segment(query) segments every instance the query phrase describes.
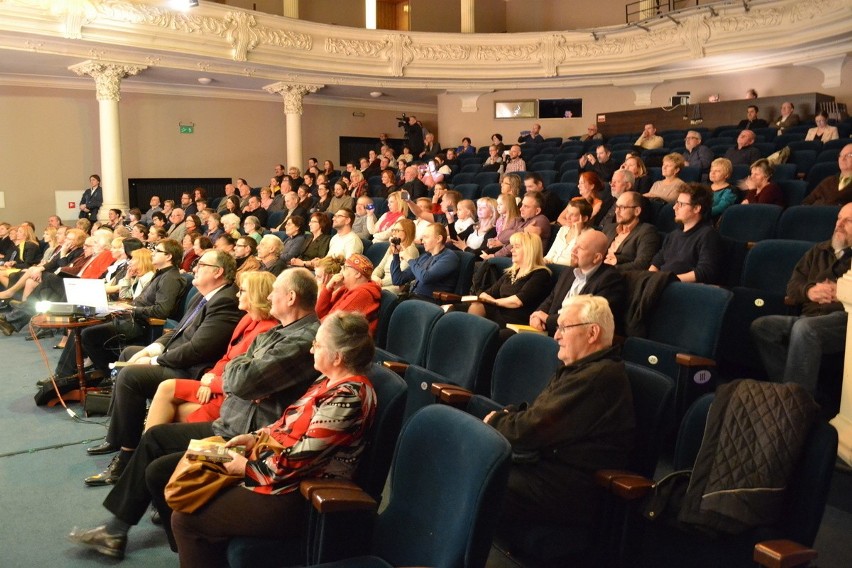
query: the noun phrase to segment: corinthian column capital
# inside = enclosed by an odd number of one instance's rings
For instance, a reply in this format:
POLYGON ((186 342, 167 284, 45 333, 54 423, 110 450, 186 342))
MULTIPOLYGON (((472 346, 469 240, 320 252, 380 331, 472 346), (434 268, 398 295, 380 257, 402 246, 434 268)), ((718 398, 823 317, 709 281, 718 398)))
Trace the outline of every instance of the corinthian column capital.
POLYGON ((148 67, 141 65, 89 60, 69 67, 69 69, 78 75, 86 75, 95 79, 97 100, 120 102, 120 85, 123 78, 136 75, 148 67))
POLYGON ((279 82, 263 87, 266 92, 279 94, 284 98, 285 114, 296 114, 301 115, 303 111, 303 107, 302 103, 305 95, 316 92, 325 86, 316 84, 294 84, 282 82, 279 82))

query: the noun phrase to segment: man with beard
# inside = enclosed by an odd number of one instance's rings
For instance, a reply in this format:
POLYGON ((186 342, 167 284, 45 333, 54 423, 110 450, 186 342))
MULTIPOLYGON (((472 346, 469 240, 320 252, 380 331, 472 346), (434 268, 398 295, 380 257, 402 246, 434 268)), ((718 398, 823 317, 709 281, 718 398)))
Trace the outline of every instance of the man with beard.
POLYGON ((802 306, 801 316, 772 315, 758 318, 751 325, 751 334, 770 379, 776 381, 799 383, 813 393, 816 388, 822 355, 843 352, 847 325, 847 316, 842 304, 837 298, 837 279, 849 270, 852 256, 852 204, 847 204, 840 210, 831 240, 817 244, 806 253, 795 267, 787 286, 786 294, 802 306))

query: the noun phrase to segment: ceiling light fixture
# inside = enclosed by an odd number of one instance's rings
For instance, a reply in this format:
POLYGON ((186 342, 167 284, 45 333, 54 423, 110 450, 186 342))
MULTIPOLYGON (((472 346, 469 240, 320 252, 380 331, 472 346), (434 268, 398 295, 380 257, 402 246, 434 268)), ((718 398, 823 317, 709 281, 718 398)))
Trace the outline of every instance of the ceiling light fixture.
POLYGON ((208 85, 212 83, 214 79, 207 77, 201 77, 197 79, 198 83, 202 84, 203 85, 208 85))
POLYGON ((374 91, 369 93, 369 95, 373 98, 379 98, 383 96, 385 94, 379 91, 374 91))

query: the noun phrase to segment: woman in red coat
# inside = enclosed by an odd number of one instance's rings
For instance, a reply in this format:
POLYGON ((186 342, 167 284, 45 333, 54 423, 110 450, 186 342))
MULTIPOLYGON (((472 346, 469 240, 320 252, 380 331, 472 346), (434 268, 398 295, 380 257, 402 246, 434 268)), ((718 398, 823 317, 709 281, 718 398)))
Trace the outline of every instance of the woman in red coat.
POLYGON ((343 268, 340 273, 333 275, 328 275, 325 285, 320 287, 316 309, 317 315, 321 321, 329 314, 337 311, 356 312, 363 314, 369 322, 370 334, 374 336, 378 321, 378 313, 381 296, 381 287, 371 279, 374 266, 368 258, 360 254, 353 254, 346 260, 343 268))

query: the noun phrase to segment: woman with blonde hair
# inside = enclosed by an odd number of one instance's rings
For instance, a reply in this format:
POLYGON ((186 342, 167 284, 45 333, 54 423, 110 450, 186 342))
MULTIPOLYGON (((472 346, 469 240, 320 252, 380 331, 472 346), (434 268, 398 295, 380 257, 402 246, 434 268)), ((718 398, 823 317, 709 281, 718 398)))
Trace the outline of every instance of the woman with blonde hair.
POLYGON ((240 309, 246 313, 235 328, 227 351, 211 370, 203 375, 200 381, 192 379, 169 379, 160 384, 150 406, 146 423, 146 430, 156 425, 174 422, 207 422, 216 420, 219 416, 219 410, 224 399, 228 394, 228 385, 223 383, 222 375, 228 362, 240 355, 244 354, 257 336, 276 326, 279 322, 270 315, 271 305, 269 298, 276 277, 268 272, 255 271, 243 273, 238 293, 240 309))
POLYGON ((351 198, 356 199, 364 195, 368 195, 368 185, 362 173, 357 169, 350 172, 349 185, 349 191, 351 198))
POLYGON ((546 297, 551 287, 550 269, 546 267, 543 257, 541 239, 537 234, 518 232, 509 237, 512 248, 512 264, 493 285, 478 295, 478 300, 468 304, 455 304, 450 308, 454 311, 462 311, 488 318, 504 328, 508 324, 528 324, 532 313, 546 297))
POLYGON ((718 219, 727 208, 736 203, 737 197, 737 191, 729 184, 729 179, 733 172, 733 167, 731 161, 725 158, 717 158, 712 161, 709 173, 710 188, 713 193, 713 203, 711 213, 712 219, 718 219))
POLYGON ((409 209, 408 204, 402 200, 400 191, 394 191, 388 195, 387 199, 388 211, 381 215, 370 231, 372 233, 374 242, 387 242, 391 236, 391 229, 396 223, 399 220, 407 217, 409 209))
POLYGON ((137 298, 148 283, 150 283, 156 272, 152 262, 152 252, 146 248, 141 248, 131 252, 128 268, 124 278, 120 279, 118 283, 119 289, 118 295, 120 300, 125 301, 131 301, 137 298))
POLYGON ((511 194, 518 203, 520 199, 521 188, 523 187, 523 183, 519 175, 510 173, 503 176, 501 180, 501 194, 511 194))
POLYGON ((551 247, 544 258, 546 263, 553 264, 570 265, 572 251, 580 234, 588 230, 593 230, 591 222, 592 210, 591 204, 581 196, 571 200, 566 207, 564 213, 566 217, 566 224, 560 227, 551 247))
POLYGON ((633 155, 627 155, 620 169, 625 169, 633 173, 635 181, 634 180, 633 190, 642 194, 647 193, 651 188, 653 182, 641 157, 633 155))
MULTIPOLYGON (((403 218, 397 221, 390 231, 391 239, 396 238, 400 238, 400 270, 403 271, 407 269, 410 261, 419 257, 419 251, 414 243, 416 230, 415 224, 411 219, 403 218)), ((394 286, 391 279, 390 264, 393 257, 390 247, 389 247, 381 261, 377 264, 372 273, 372 279, 386 289, 395 293, 399 293, 400 286, 394 286)))
POLYGON ((650 191, 643 195, 649 199, 658 199, 666 202, 672 204, 677 200, 678 196, 688 185, 677 176, 685 165, 685 161, 682 155, 676 152, 673 152, 663 157, 662 162, 662 174, 664 179, 656 182, 652 185, 650 191))

